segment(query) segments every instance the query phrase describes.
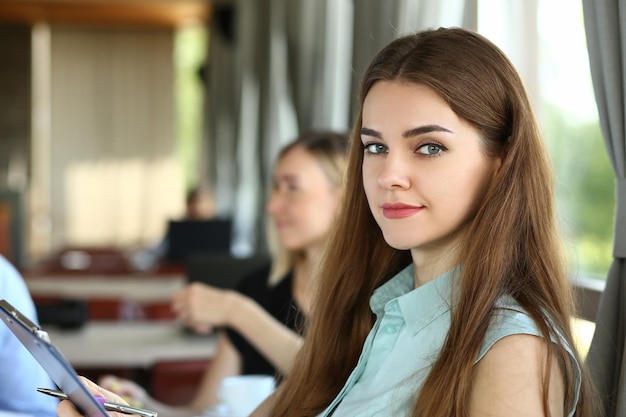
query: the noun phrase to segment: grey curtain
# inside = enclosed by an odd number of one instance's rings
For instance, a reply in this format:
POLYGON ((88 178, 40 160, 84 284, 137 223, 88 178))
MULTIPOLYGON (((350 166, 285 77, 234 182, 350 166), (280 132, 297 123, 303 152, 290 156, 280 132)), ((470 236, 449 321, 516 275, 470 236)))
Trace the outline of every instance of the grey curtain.
POLYGON ((626 75, 626 25, 620 22, 626 22, 626 0, 583 0, 583 8, 591 71, 602 131, 609 156, 616 175, 617 201, 615 216, 615 229, 614 260, 608 274, 606 287, 601 299, 596 321, 596 328, 587 359, 594 381, 602 396, 606 417, 626 416, 626 372, 624 358, 626 343, 626 201, 626 181, 625 177, 626 163, 625 87, 624 82, 626 75))
POLYGON ((314 128, 345 129, 349 127, 348 101, 350 96, 352 12, 352 0, 215 0, 215 19, 211 27, 208 68, 207 103, 206 174, 215 190, 220 215, 234 218, 234 253, 246 255, 263 247, 264 206, 266 191, 276 155, 280 148, 302 131, 314 128))
POLYGON ((379 49, 400 34, 434 26, 476 26, 476 0, 213 0, 215 15, 210 30, 207 95, 206 177, 215 190, 220 215, 234 217, 235 222, 234 251, 243 254, 256 251, 264 244, 263 230, 264 220, 263 209, 267 188, 277 151, 300 132, 316 128, 325 129, 348 130, 352 122, 359 80, 366 65, 379 49))

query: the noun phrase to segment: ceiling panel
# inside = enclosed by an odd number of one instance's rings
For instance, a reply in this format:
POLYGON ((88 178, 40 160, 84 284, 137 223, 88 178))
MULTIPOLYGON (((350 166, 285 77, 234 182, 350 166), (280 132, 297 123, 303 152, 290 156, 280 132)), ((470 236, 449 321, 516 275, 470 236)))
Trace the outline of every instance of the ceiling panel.
POLYGON ((162 26, 177 26, 190 20, 209 21, 211 9, 209 0, 0 0, 0 22, 26 23, 31 24, 41 22, 60 24, 87 25, 162 26))

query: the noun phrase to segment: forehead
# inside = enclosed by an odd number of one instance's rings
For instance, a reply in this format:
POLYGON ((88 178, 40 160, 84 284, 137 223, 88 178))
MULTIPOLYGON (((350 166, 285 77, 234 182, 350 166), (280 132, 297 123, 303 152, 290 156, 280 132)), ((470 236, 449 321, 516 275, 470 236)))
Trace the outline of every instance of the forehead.
POLYGON ((298 175, 303 176, 315 175, 317 172, 322 173, 321 168, 315 156, 305 149, 299 146, 291 149, 281 156, 276 165, 275 170, 275 176, 279 176, 288 174, 294 176, 298 175))
POLYGON ((469 123, 462 119, 452 110, 447 101, 432 88, 423 84, 401 81, 379 81, 371 87, 364 100, 362 112, 362 126, 384 133, 397 130, 402 132, 423 125, 433 124, 441 126, 453 131, 469 127, 469 123))
POLYGON ((381 100, 390 99, 400 100, 404 103, 409 103, 430 102, 434 104, 449 107, 446 101, 431 87, 425 84, 401 80, 383 80, 373 84, 366 95, 364 101, 364 106, 370 106, 381 100))

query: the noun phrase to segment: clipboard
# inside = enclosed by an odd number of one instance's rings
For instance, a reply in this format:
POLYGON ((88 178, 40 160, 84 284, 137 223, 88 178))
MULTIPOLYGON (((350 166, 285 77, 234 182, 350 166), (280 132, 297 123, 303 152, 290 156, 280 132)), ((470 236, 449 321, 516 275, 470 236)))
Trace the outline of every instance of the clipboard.
POLYGON ((94 397, 82 383, 75 370, 67 360, 50 341, 48 334, 31 321, 5 300, 0 300, 0 318, 46 371, 54 382, 68 397, 71 402, 77 406, 86 417, 108 417, 106 410, 94 397))

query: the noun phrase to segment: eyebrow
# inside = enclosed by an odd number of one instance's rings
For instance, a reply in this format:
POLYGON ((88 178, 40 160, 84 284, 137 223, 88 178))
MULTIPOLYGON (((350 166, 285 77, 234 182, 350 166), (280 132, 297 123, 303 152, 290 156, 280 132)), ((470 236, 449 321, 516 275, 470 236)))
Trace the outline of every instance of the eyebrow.
POLYGON ((288 173, 273 177, 273 182, 276 184, 283 182, 287 182, 291 183, 298 182, 298 176, 294 174, 288 173))
MULTIPOLYGON (((403 132, 402 136, 405 138, 408 138, 421 135, 427 133, 434 132, 438 132, 453 133, 452 131, 441 126, 433 124, 422 126, 403 132)), ((382 139, 381 133, 375 130, 363 127, 360 131, 361 135, 371 136, 377 138, 382 139)))

